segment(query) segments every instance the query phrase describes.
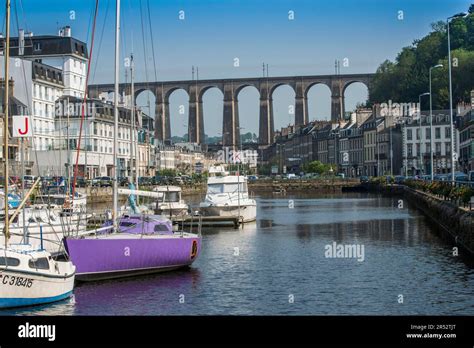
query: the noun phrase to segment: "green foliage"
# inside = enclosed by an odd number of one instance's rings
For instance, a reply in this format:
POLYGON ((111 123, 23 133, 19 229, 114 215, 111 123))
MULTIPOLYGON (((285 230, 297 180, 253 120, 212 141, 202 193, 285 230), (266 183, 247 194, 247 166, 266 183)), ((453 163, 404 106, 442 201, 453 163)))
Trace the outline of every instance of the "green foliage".
POLYGON ((162 169, 161 171, 157 172, 159 176, 175 177, 177 174, 176 170, 174 169, 162 169))
MULTIPOLYGON (((446 22, 440 21, 432 24, 432 31, 421 39, 415 40, 411 46, 404 47, 393 62, 386 60, 378 68, 370 88, 370 103, 378 103, 391 101, 398 102, 418 102, 419 94, 426 92, 429 85, 429 68, 439 64, 443 64, 443 68, 432 70, 433 104, 433 109, 444 109, 449 108, 448 77, 448 69, 447 54, 448 56, 446 22)), ((474 13, 472 4, 469 10, 471 14, 467 17, 454 19, 450 24, 450 32, 452 56, 453 61, 457 60, 457 66, 452 66, 453 80, 453 98, 455 103, 461 101, 468 101, 470 92, 474 87, 474 13)), ((423 102, 422 108, 428 107, 428 97, 423 102)))
POLYGON ((460 203, 465 206, 470 202, 471 196, 474 196, 474 189, 468 186, 454 186, 450 183, 446 182, 430 182, 419 180, 407 180, 404 184, 414 189, 429 193, 444 199, 449 200, 460 203))
POLYGON ((307 173, 313 173, 321 175, 330 173, 331 165, 329 164, 325 164, 319 161, 313 161, 308 163, 303 166, 303 171, 307 173))

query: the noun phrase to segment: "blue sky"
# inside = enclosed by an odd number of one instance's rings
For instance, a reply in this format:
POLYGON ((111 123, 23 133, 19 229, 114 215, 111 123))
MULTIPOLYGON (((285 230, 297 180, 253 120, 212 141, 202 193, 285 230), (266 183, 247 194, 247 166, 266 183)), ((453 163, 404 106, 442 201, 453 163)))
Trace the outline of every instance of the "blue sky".
MULTIPOLYGON (((310 74, 330 74, 334 72, 334 60, 347 58, 350 66, 341 68, 341 73, 359 73, 374 72, 379 64, 386 59, 394 59, 401 48, 430 32, 430 24, 458 12, 467 10, 471 1, 460 0, 194 0, 149 0, 158 80, 191 79, 191 65, 199 66, 199 78, 220 78, 262 76, 262 62, 268 63, 270 75, 276 76, 310 74), (240 68, 233 67, 234 57, 240 58, 240 68), (185 20, 179 20, 179 10, 184 10, 185 20), (289 20, 288 11, 294 11, 294 20, 289 20), (399 20, 399 11, 403 11, 403 20, 399 20)), ((16 0, 20 26, 37 34, 55 34, 60 26, 71 25, 73 36, 87 42, 94 1, 90 0, 16 0)), ((146 8, 147 0, 122 0, 122 55, 128 55, 134 50, 138 81, 153 80, 154 76, 151 42, 146 8), (147 55, 144 54, 140 16, 140 2, 143 8, 147 55), (149 71, 145 71, 145 59, 149 71)), ((115 0, 101 0, 97 25, 91 83, 113 82, 113 53, 115 0), (99 49, 99 44, 103 26, 105 32, 99 49)), ((204 95, 205 133, 216 136, 222 129, 222 93, 212 88, 204 95)), ((258 132, 258 92, 250 87, 243 90, 239 97, 240 124, 247 131, 258 132)), ((314 86, 309 93, 309 119, 326 119, 330 112, 330 93, 324 86, 314 86)), ((292 116, 288 114, 288 105, 293 103, 294 94, 289 86, 281 86, 274 93, 275 126, 278 128, 292 122, 292 116)), ((187 123, 187 94, 178 90, 171 97, 172 134, 184 134, 187 123), (186 113, 180 116, 178 109, 180 104, 185 105, 186 113)), ((355 84, 346 91, 346 110, 354 109, 356 103, 365 101, 368 92, 365 87, 355 84)), ((142 105, 151 104, 153 113, 154 98, 144 93, 137 100, 142 105)), ((12 30, 18 28, 14 15, 12 30)))

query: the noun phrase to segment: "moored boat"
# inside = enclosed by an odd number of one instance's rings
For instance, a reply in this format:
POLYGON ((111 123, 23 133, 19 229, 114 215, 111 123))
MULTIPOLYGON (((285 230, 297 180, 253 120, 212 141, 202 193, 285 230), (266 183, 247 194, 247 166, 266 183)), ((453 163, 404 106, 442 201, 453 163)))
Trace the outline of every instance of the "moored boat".
POLYGON ((236 175, 231 175, 221 167, 212 167, 209 171, 209 176, 207 184, 207 192, 204 201, 200 203, 200 211, 205 216, 233 217, 237 217, 241 218, 243 222, 250 222, 256 220, 256 201, 250 198, 248 193, 247 180, 246 176, 236 175))
POLYGON ((74 265, 68 261, 57 261, 52 258, 50 253, 44 250, 38 249, 26 244, 11 244, 6 248, 0 248, 0 308, 7 308, 36 305, 49 303, 65 299, 71 295, 74 287, 75 271, 74 265))
POLYGON ((169 217, 177 217, 184 216, 188 214, 189 206, 184 201, 181 194, 182 192, 181 187, 177 186, 169 186, 158 186, 153 189, 153 191, 158 193, 159 195, 155 202, 152 203, 150 208, 154 210, 155 214, 162 215, 169 217))
POLYGON ((77 280, 84 281, 99 280, 167 271, 190 266, 198 257, 201 247, 201 235, 181 231, 177 232, 173 231, 171 221, 161 216, 155 215, 126 215, 121 218, 118 225, 118 231, 113 232, 113 226, 105 226, 92 235, 79 238, 65 238, 64 244, 67 251, 77 268, 77 280))

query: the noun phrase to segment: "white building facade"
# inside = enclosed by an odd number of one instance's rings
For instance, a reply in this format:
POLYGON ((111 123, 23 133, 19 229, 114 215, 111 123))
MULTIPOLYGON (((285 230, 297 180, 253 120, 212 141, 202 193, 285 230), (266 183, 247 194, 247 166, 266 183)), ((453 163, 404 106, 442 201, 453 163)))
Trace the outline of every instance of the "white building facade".
MULTIPOLYGON (((433 134, 431 134, 430 120, 430 116, 425 113, 422 113, 420 125, 419 118, 415 120, 410 120, 402 127, 403 151, 403 157, 407 167, 402 170, 410 175, 426 175, 431 174, 431 150, 433 150, 433 170, 434 174, 441 174, 450 173, 452 164, 451 157, 451 131, 449 110, 443 111, 433 111, 433 134), (433 149, 431 149, 431 141, 433 144, 433 149)), ((454 137, 455 153, 459 153, 459 132, 455 127, 454 137)), ((455 155, 455 170, 457 170, 457 159, 455 155)))

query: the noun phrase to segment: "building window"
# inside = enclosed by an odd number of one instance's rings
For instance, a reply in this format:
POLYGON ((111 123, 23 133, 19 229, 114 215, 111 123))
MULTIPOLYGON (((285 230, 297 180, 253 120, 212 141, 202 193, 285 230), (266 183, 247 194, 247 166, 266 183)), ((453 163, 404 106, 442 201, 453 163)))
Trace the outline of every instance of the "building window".
POLYGON ((451 151, 451 144, 452 143, 449 142, 445 143, 445 151, 446 155, 450 155, 451 151))
POLYGON ((426 139, 430 139, 431 137, 431 130, 432 129, 428 128, 426 130, 426 139))
POLYGON ((407 155, 408 157, 412 157, 413 153, 413 144, 408 144, 407 147, 407 155))
POLYGON ((407 129, 407 140, 412 140, 413 138, 412 129, 407 129))
POLYGON ((450 138, 451 134, 450 130, 451 131, 450 127, 445 127, 445 136, 446 138, 450 138))
POLYGON ((435 145, 436 151, 435 151, 438 156, 441 155, 441 143, 437 142, 435 145))
POLYGON ((440 139, 441 137, 441 131, 440 127, 436 127, 435 130, 435 139, 440 139))

